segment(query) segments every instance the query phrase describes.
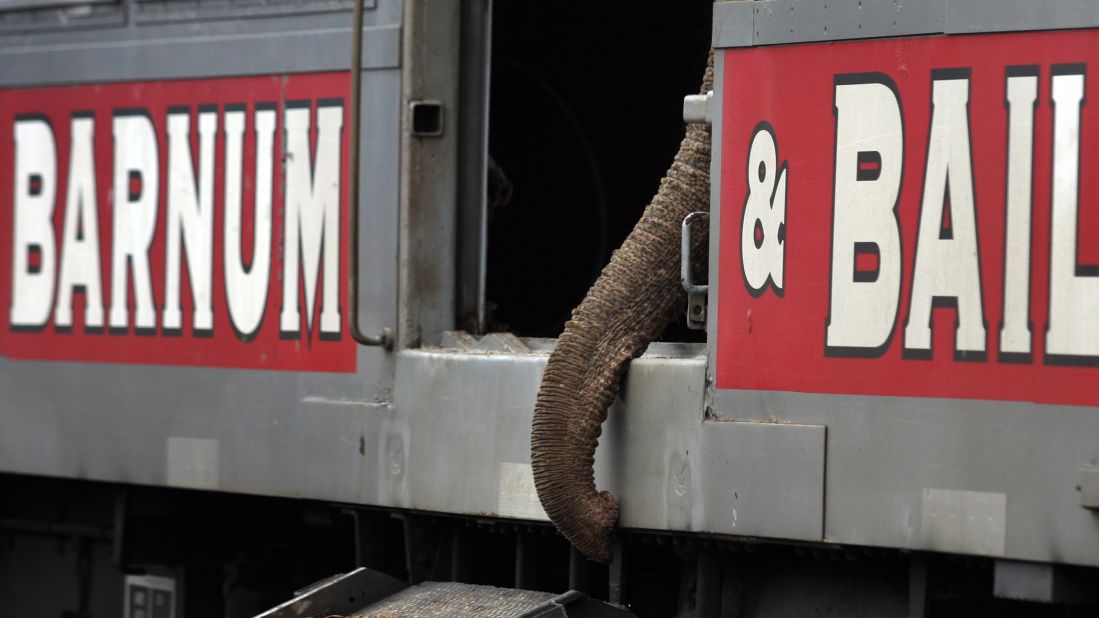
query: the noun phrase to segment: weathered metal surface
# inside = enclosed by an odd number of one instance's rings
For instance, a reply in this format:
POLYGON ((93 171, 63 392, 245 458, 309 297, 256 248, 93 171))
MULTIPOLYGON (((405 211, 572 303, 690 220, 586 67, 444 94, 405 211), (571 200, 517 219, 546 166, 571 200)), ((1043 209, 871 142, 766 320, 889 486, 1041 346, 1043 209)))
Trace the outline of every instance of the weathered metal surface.
MULTIPOLYGON (((612 408, 597 452, 596 481, 623 498, 621 525, 631 528, 811 539, 810 524, 820 525, 819 504, 824 503, 823 539, 829 542, 931 550, 943 533, 923 530, 925 488, 1005 495, 1004 555, 1020 559, 1099 564, 1099 536, 1090 513, 1079 506, 1075 488, 1078 453, 1097 454, 1090 438, 1099 430, 1099 422, 1083 408, 1062 408, 1039 419, 1034 408, 975 404, 946 406, 943 401, 915 400, 901 410, 884 398, 830 397, 776 393, 718 399, 717 418, 764 420, 764 424, 705 421, 705 358, 664 353, 632 362, 620 401, 612 408), (816 438, 823 434, 826 425, 827 464, 823 469, 823 489, 809 481, 821 471, 822 448, 816 438), (756 492, 753 499, 739 506, 740 486, 756 492)), ((541 518, 514 505, 537 503, 532 484, 520 482, 519 469, 529 461, 529 422, 545 353, 522 355, 411 351, 400 354, 395 408, 370 417, 365 432, 371 468, 381 470, 367 502, 440 512, 541 518), (464 472, 459 476, 440 474, 439 462, 464 472)), ((969 501, 951 509, 941 493, 928 502, 947 518, 972 512, 969 501)), ((951 550, 976 554, 979 546, 953 546, 951 550)))
MULTIPOLYGON (((529 433, 535 395, 547 357, 546 351, 527 354, 488 353, 458 353, 441 351, 403 351, 399 356, 398 378, 394 395, 397 406, 387 414, 372 417, 366 427, 366 450, 379 473, 371 500, 381 504, 427 510, 469 514, 499 514, 502 505, 512 517, 528 511, 533 519, 540 514, 521 505, 538 505, 532 482, 523 482, 523 469, 529 475, 529 433), (464 470, 460 475, 439 474, 439 462, 448 462, 447 468, 464 470)), ((625 409, 666 410, 664 421, 672 427, 701 426, 702 363, 698 348, 674 348, 661 357, 648 357, 637 360, 626 386, 625 409)), ((597 479, 613 489, 616 475, 640 474, 629 461, 618 461, 627 452, 632 452, 637 462, 651 465, 640 450, 627 449, 630 438, 615 430, 620 412, 617 406, 611 413, 611 424, 598 452, 597 479)), ((662 507, 639 510, 634 514, 643 518, 638 527, 667 528, 662 507)), ((651 488, 663 504, 662 482, 651 488)), ((657 433, 641 439, 651 444, 657 433)), ((652 428, 655 432, 667 435, 662 429, 652 428)), ((639 419, 649 415, 635 412, 639 419)))
MULTIPOLYGON (((698 347, 681 347, 673 358, 646 356, 632 362, 620 402, 613 407, 596 456, 596 481, 625 499, 620 524, 630 528, 704 531, 821 541, 824 486, 824 427, 703 421, 704 359, 698 347)), ((368 447, 391 472, 380 481, 378 498, 387 504, 426 510, 495 515, 543 519, 540 509, 525 511, 517 505, 538 503, 533 484, 521 482, 521 469, 529 470, 529 429, 534 398, 546 356, 408 351, 400 355, 396 393, 397 413, 366 432, 380 441, 368 447), (458 476, 438 474, 440 460, 466 472, 458 476)))
POLYGON ((701 477, 695 499, 707 514, 708 526, 739 535, 817 541, 823 541, 825 492, 826 428, 822 426, 750 422, 711 421, 705 423, 698 435, 697 449, 704 457, 698 461, 694 474, 701 477))
MULTIPOLYGON (((397 303, 398 309, 397 348, 438 344, 444 331, 453 329, 457 306, 456 279, 457 275, 458 177, 456 163, 459 154, 458 131, 450 130, 436 137, 415 137, 411 130, 411 108, 406 106, 403 125, 410 128, 402 135, 400 146, 401 175, 398 270, 397 303)), ((462 110, 458 78, 461 66, 460 44, 461 4, 458 0, 445 0, 438 2, 408 2, 403 25, 402 61, 407 68, 401 86, 404 101, 432 101, 441 105, 443 126, 456 126, 466 110, 462 110)), ((480 115, 481 110, 470 110, 471 114, 480 115)))
MULTIPOLYGON (((0 79, 4 85, 15 86, 266 74, 350 69, 351 36, 347 12, 262 19, 224 19, 207 22, 198 33, 191 24, 156 24, 135 28, 93 28, 86 30, 50 30, 12 38, 0 37, 0 58, 6 68, 0 79)), ((394 69, 400 65, 400 25, 379 20, 372 11, 367 13, 363 44, 364 69, 394 69)), ((378 86, 369 87, 370 80, 364 77, 364 102, 373 99, 367 89, 377 92, 378 86)))

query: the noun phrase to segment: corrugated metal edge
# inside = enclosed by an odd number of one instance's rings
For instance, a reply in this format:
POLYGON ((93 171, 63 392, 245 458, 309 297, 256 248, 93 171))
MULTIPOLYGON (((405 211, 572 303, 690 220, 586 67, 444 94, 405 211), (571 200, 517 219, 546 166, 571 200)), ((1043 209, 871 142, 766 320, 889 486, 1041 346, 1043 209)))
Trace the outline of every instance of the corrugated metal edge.
POLYGON ((753 36, 755 45, 762 45, 934 34, 942 33, 944 29, 946 0, 768 0, 764 2, 754 2, 754 17, 753 36))
POLYGON ((1091 0, 1049 0, 1039 3, 1028 0, 727 0, 714 3, 712 46, 721 48, 935 34, 959 34, 1088 28, 1099 27, 1099 4, 1091 0))
POLYGON ((1092 0, 1045 0, 1041 2, 1030 0, 948 0, 946 7, 946 34, 953 34, 1031 30, 1087 28, 1099 26, 1099 4, 1092 0))

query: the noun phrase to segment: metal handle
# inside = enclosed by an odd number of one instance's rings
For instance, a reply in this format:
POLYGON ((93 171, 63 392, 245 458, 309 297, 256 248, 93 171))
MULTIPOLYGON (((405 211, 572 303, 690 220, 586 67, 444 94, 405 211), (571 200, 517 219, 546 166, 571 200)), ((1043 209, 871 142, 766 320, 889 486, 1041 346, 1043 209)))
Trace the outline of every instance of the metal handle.
POLYGON ((350 234, 350 293, 351 299, 348 320, 350 333, 355 341, 363 345, 382 347, 387 350, 392 350, 394 343, 392 328, 383 328, 375 336, 365 335, 358 326, 359 292, 359 190, 358 176, 361 97, 363 8, 364 0, 356 0, 353 13, 350 130, 350 160, 349 199, 351 227, 350 234))
POLYGON ((701 211, 689 213, 684 219, 681 228, 681 279, 684 290, 689 293, 707 292, 708 285, 702 284, 697 284, 692 281, 691 270, 691 247, 692 243, 691 232, 691 227, 694 222, 702 219, 709 220, 709 213, 701 211))
POLYGON ((684 219, 681 226, 681 283, 688 296, 687 311, 687 326, 692 329, 705 329, 706 323, 706 309, 708 285, 695 283, 692 279, 691 267, 692 263, 692 245, 691 228, 696 221, 709 219, 709 212, 699 211, 688 214, 684 219))

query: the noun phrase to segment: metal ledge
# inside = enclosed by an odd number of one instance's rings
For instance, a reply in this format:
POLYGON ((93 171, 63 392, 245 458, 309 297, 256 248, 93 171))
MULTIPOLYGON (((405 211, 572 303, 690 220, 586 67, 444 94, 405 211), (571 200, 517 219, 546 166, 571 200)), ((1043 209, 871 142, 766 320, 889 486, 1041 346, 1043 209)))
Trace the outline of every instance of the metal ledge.
MULTIPOLYGON (((0 86, 26 86, 153 79, 229 76, 326 70, 347 70, 350 66, 351 29, 338 23, 344 21, 341 15, 316 17, 311 23, 300 18, 286 19, 271 23, 256 21, 216 23, 199 35, 184 26, 166 26, 112 31, 112 38, 92 32, 83 40, 26 45, 9 40, 0 40, 0 64, 6 67, 0 86)), ((400 33, 399 25, 364 28, 364 70, 399 67, 400 33)))

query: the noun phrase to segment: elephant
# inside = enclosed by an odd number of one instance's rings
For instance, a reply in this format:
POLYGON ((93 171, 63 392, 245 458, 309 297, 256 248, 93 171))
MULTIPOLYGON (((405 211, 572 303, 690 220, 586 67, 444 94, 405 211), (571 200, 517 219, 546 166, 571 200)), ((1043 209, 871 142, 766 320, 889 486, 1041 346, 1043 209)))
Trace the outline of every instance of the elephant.
MULTIPOLYGON (((608 409, 618 394, 620 379, 630 360, 639 356, 683 307, 685 295, 679 278, 680 224, 688 213, 709 209, 711 129, 707 123, 690 123, 676 155, 657 192, 626 240, 614 254, 579 306, 575 308, 548 361, 537 396, 531 434, 531 459, 536 490, 546 513, 565 538, 590 559, 604 563, 612 560, 611 534, 618 520, 618 503, 612 492, 596 490, 593 467, 595 452, 608 409)), ((701 90, 704 95, 713 88, 713 55, 711 51, 701 90)), ((705 234, 694 235, 695 255, 706 246, 705 234)))

